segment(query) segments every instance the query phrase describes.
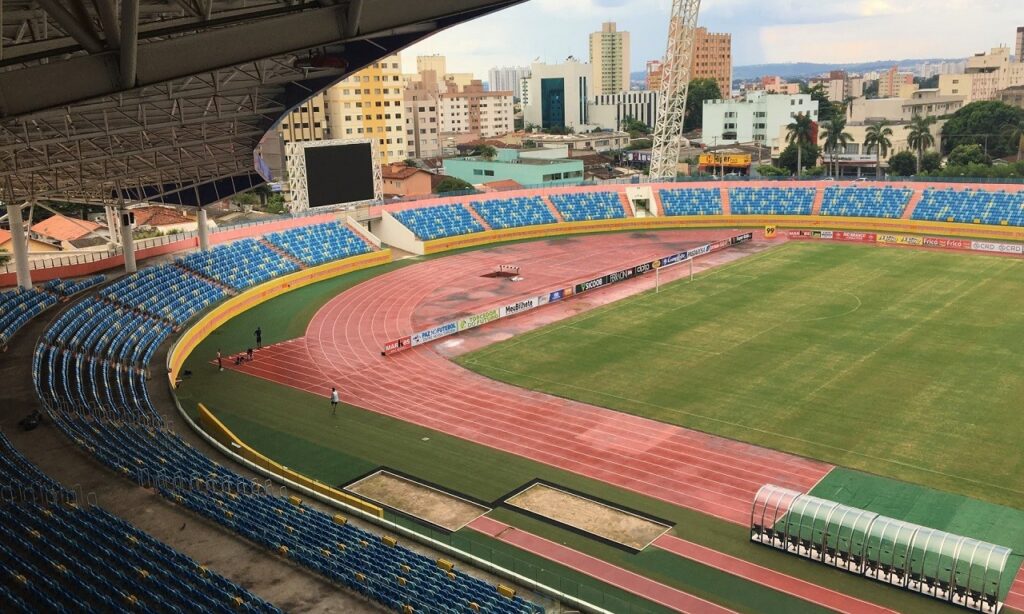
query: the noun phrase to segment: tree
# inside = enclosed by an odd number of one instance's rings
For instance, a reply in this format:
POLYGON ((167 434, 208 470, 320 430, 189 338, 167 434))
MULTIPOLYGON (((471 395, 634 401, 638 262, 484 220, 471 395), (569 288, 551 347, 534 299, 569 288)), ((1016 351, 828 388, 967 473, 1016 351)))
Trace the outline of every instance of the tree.
POLYGON ((874 80, 865 84, 863 92, 864 97, 869 98, 877 98, 879 89, 879 80, 874 80))
POLYGON ((991 159, 983 150, 980 144, 962 144, 954 148, 949 155, 947 161, 948 166, 962 167, 974 164, 991 165, 991 159))
POLYGON ((921 161, 921 172, 927 173, 939 170, 942 166, 942 155, 936 151, 932 151, 924 154, 921 161))
POLYGON ((882 175, 881 168, 881 159, 887 156, 892 144, 889 138, 894 134, 885 119, 871 124, 867 127, 864 145, 868 150, 874 149, 876 156, 876 178, 880 179, 882 175))
POLYGON ((10 255, 6 250, 0 249, 0 264, 5 264, 10 261, 11 257, 10 255))
POLYGON ((967 105, 956 111, 943 126, 942 133, 943 152, 949 154, 956 146, 964 144, 979 144, 987 154, 993 157, 1002 157, 1015 153, 1019 150, 1019 143, 1006 131, 1006 126, 1020 123, 1024 118, 1024 110, 998 101, 979 101, 967 105))
POLYGON ((1024 153, 1024 116, 1015 122, 1006 125, 1003 130, 1008 139, 1011 144, 1016 144, 1016 159, 1019 163, 1022 159, 1022 153, 1024 153))
POLYGON ((442 194, 457 191, 465 191, 474 189, 472 184, 457 178, 448 176, 444 178, 437 186, 434 191, 438 194, 442 194))
POLYGON ((798 178, 801 176, 803 167, 802 160, 802 155, 805 146, 813 144, 814 130, 814 124, 809 115, 800 112, 787 127, 787 131, 786 142, 792 144, 796 144, 797 164, 797 168, 796 173, 798 178))
POLYGON ((832 164, 834 168, 834 175, 838 175, 838 160, 837 153, 842 150, 845 150, 846 146, 853 141, 852 135, 845 131, 846 123, 845 115, 834 116, 829 122, 823 122, 820 138, 823 142, 824 152, 829 155, 832 164))
POLYGON ((803 164, 805 169, 808 164, 813 165, 813 162, 817 160, 821 152, 819 146, 812 144, 807 144, 798 149, 795 143, 791 143, 780 153, 776 166, 787 170, 789 174, 793 175, 797 174, 797 169, 798 163, 803 164))
POLYGON ((789 174, 786 169, 771 165, 761 165, 756 167, 756 173, 761 176, 768 177, 778 177, 785 176, 789 174))
POLYGON ((812 87, 808 87, 802 83, 800 88, 801 93, 810 95, 811 99, 819 103, 818 121, 821 123, 832 121, 837 115, 841 115, 845 116, 845 111, 842 107, 842 103, 838 101, 830 101, 828 94, 823 84, 819 83, 812 87))
POLYGON ((408 158, 404 160, 403 164, 408 167, 414 168, 418 168, 418 165, 415 159, 409 158, 408 158))
POLYGON ((930 116, 925 116, 915 115, 905 129, 909 131, 907 138, 908 144, 917 154, 916 174, 921 172, 921 164, 925 150, 935 145, 935 139, 931 132, 931 127, 936 123, 937 118, 930 116))
POLYGON ((652 131, 651 127, 641 121, 635 119, 631 116, 627 116, 622 120, 621 129, 630 133, 631 137, 636 138, 643 135, 649 135, 652 131))
POLYGON ((684 131, 689 131, 703 127, 703 104, 705 100, 718 100, 723 98, 718 83, 713 79, 701 78, 691 80, 688 87, 684 125, 684 131))
POLYGON ((474 154, 486 160, 493 160, 497 155, 497 149, 493 146, 487 144, 483 144, 475 148, 474 154))
POLYGON ((939 76, 937 74, 927 78, 915 78, 915 83, 918 84, 920 89, 934 89, 938 87, 939 81, 939 76))
POLYGON ((920 169, 920 159, 908 150, 893 155, 888 161, 891 174, 898 176, 910 176, 915 174, 920 169))

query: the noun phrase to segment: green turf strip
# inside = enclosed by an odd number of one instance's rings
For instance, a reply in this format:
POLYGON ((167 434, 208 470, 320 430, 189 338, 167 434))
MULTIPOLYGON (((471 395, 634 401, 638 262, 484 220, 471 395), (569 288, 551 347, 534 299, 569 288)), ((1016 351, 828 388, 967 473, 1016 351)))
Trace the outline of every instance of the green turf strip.
MULTIPOLYGON (((905 612, 929 611, 946 606, 750 543, 742 527, 541 464, 349 406, 332 419, 325 399, 231 371, 219 373, 208 363, 219 345, 229 352, 249 345, 255 325, 262 325, 268 344, 303 334, 311 314, 338 293, 369 276, 412 263, 405 261, 308 286, 262 305, 234 319, 201 344, 185 364, 195 374, 178 390, 183 404, 194 416, 196 402, 203 401, 244 440, 286 465, 330 484, 345 483, 382 464, 478 499, 491 501, 537 477, 623 506, 636 509, 677 523, 673 533, 683 538, 796 577, 905 612)), ((555 541, 572 541, 572 547, 600 557, 608 546, 541 522, 528 529, 555 541)), ((693 563, 663 554, 656 566, 665 582, 686 591, 678 580, 693 563)), ((744 589, 731 586, 727 592, 710 598, 715 601, 738 599, 733 593, 744 589)), ((645 575, 652 570, 641 567, 628 567, 645 575)), ((596 581, 590 590, 605 590, 596 581)), ((517 514, 513 525, 527 517, 517 514)), ((755 585, 744 582, 739 586, 754 589, 755 585)), ((516 549, 516 556, 527 556, 516 549)))
POLYGON ((1024 507, 1024 457, 1019 443, 1024 432, 1024 379, 1019 340, 1024 339, 1024 309, 1018 308, 1024 292, 1024 261, 1018 259, 842 245, 791 243, 663 288, 660 293, 644 293, 462 356, 460 363, 483 374, 510 383, 1002 504, 1024 507))

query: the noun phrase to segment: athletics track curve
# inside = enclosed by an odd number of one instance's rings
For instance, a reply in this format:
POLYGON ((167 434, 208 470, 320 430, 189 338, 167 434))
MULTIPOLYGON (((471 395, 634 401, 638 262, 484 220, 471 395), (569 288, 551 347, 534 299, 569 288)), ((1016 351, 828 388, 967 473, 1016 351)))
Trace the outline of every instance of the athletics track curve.
MULTIPOLYGON (((739 524, 748 524, 751 503, 758 487, 769 482, 806 492, 831 469, 831 465, 497 382, 463 369, 427 345, 386 358, 379 355, 384 343, 426 326, 617 269, 734 233, 730 231, 672 231, 617 235, 613 245, 605 235, 507 245, 445 257, 408 266, 368 280, 336 296, 318 311, 303 337, 262 349, 254 362, 243 365, 239 370, 326 397, 331 385, 337 385, 345 402, 563 469, 739 524), (481 276, 500 264, 520 264, 526 281, 515 284, 481 276)), ((654 283, 650 276, 621 283, 622 288, 631 293, 654 283)), ((511 319, 526 327, 550 306, 511 319)), ((595 291, 591 296, 613 298, 615 288, 595 291)), ((581 296, 561 304, 572 310, 581 296)))

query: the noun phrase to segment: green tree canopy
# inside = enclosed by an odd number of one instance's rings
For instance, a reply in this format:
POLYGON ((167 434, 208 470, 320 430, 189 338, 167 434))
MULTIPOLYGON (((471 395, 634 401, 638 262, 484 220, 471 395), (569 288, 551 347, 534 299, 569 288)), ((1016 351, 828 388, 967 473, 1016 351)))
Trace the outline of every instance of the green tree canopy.
POLYGON ((954 148, 950 153, 947 160, 948 166, 966 166, 972 164, 990 165, 991 161, 990 157, 986 155, 980 144, 961 144, 954 148))
POLYGON ((979 144, 984 152, 987 140, 987 154, 993 157, 1003 157, 1018 152, 1018 143, 1008 131, 1007 127, 1024 121, 1024 110, 998 101, 979 101, 964 106, 952 115, 942 129, 944 153, 951 153, 957 146, 967 144, 979 144))
POLYGON ((475 148, 474 154, 486 160, 493 160, 497 155, 497 150, 493 145, 483 144, 475 148))
POLYGON ((823 151, 827 155, 834 166, 835 174, 838 174, 838 155, 844 152, 847 145, 853 141, 852 135, 845 131, 846 127, 846 120, 845 115, 841 114, 833 117, 830 121, 821 123, 821 130, 819 137, 823 145, 823 151))
POLYGON ((921 160, 921 172, 931 172, 939 170, 942 166, 943 159, 941 154, 936 151, 932 151, 925 153, 921 160))
POLYGON ((936 123, 937 119, 933 116, 925 116, 915 115, 910 122, 904 129, 908 131, 907 138, 908 144, 917 154, 918 165, 916 171, 920 172, 920 163, 923 157, 925 150, 934 146, 935 140, 931 130, 932 125, 936 123))
POLYGON ((889 163, 890 171, 893 175, 907 177, 915 174, 917 166, 917 158, 911 151, 903 151, 890 157, 888 163, 889 163))
POLYGON ((446 177, 436 186, 435 193, 441 194, 456 191, 474 190, 472 184, 455 177, 446 177))
POLYGON ((864 147, 869 151, 873 150, 876 156, 876 177, 881 178, 881 160, 888 155, 889 149, 893 146, 890 138, 894 133, 885 120, 882 120, 868 125, 865 134, 864 147))
POLYGON ((814 139, 815 126, 809 114, 800 113, 795 116, 794 121, 787 126, 787 132, 786 139, 787 143, 795 144, 799 147, 796 149, 797 159, 796 167, 798 178, 802 172, 802 169, 815 164, 817 159, 817 154, 812 160, 802 160, 803 147, 812 144, 814 139))
POLYGON ((798 159, 804 168, 814 166, 820 154, 820 148, 816 145, 808 143, 801 148, 799 157, 796 143, 790 143, 781 153, 778 159, 777 167, 784 169, 790 174, 796 174, 798 159))
POLYGON ((626 116, 622 122, 622 129, 630 134, 634 138, 645 135, 649 135, 652 131, 651 127, 645 123, 630 116, 626 116))
POLYGON ((703 111, 703 104, 705 100, 717 100, 722 98, 721 90, 715 79, 702 78, 690 81, 688 89, 684 125, 684 130, 689 131, 702 127, 703 111))
POLYGON ((845 117, 845 108, 842 101, 831 101, 823 84, 819 83, 811 87, 806 87, 808 85, 801 83, 801 93, 809 94, 812 100, 819 103, 818 114, 818 121, 821 123, 833 121, 838 116, 845 117))

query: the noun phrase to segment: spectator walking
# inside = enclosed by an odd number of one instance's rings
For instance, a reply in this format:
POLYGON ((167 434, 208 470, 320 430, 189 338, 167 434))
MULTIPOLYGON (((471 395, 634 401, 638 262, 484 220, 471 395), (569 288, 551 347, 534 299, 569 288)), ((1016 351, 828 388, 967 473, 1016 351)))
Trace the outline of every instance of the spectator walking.
POLYGON ((257 348, 262 348, 262 332, 261 327, 258 326, 254 332, 257 348))
POLYGON ((332 409, 332 415, 336 415, 336 409, 338 404, 340 400, 338 390, 334 387, 332 387, 330 397, 330 401, 332 409))

